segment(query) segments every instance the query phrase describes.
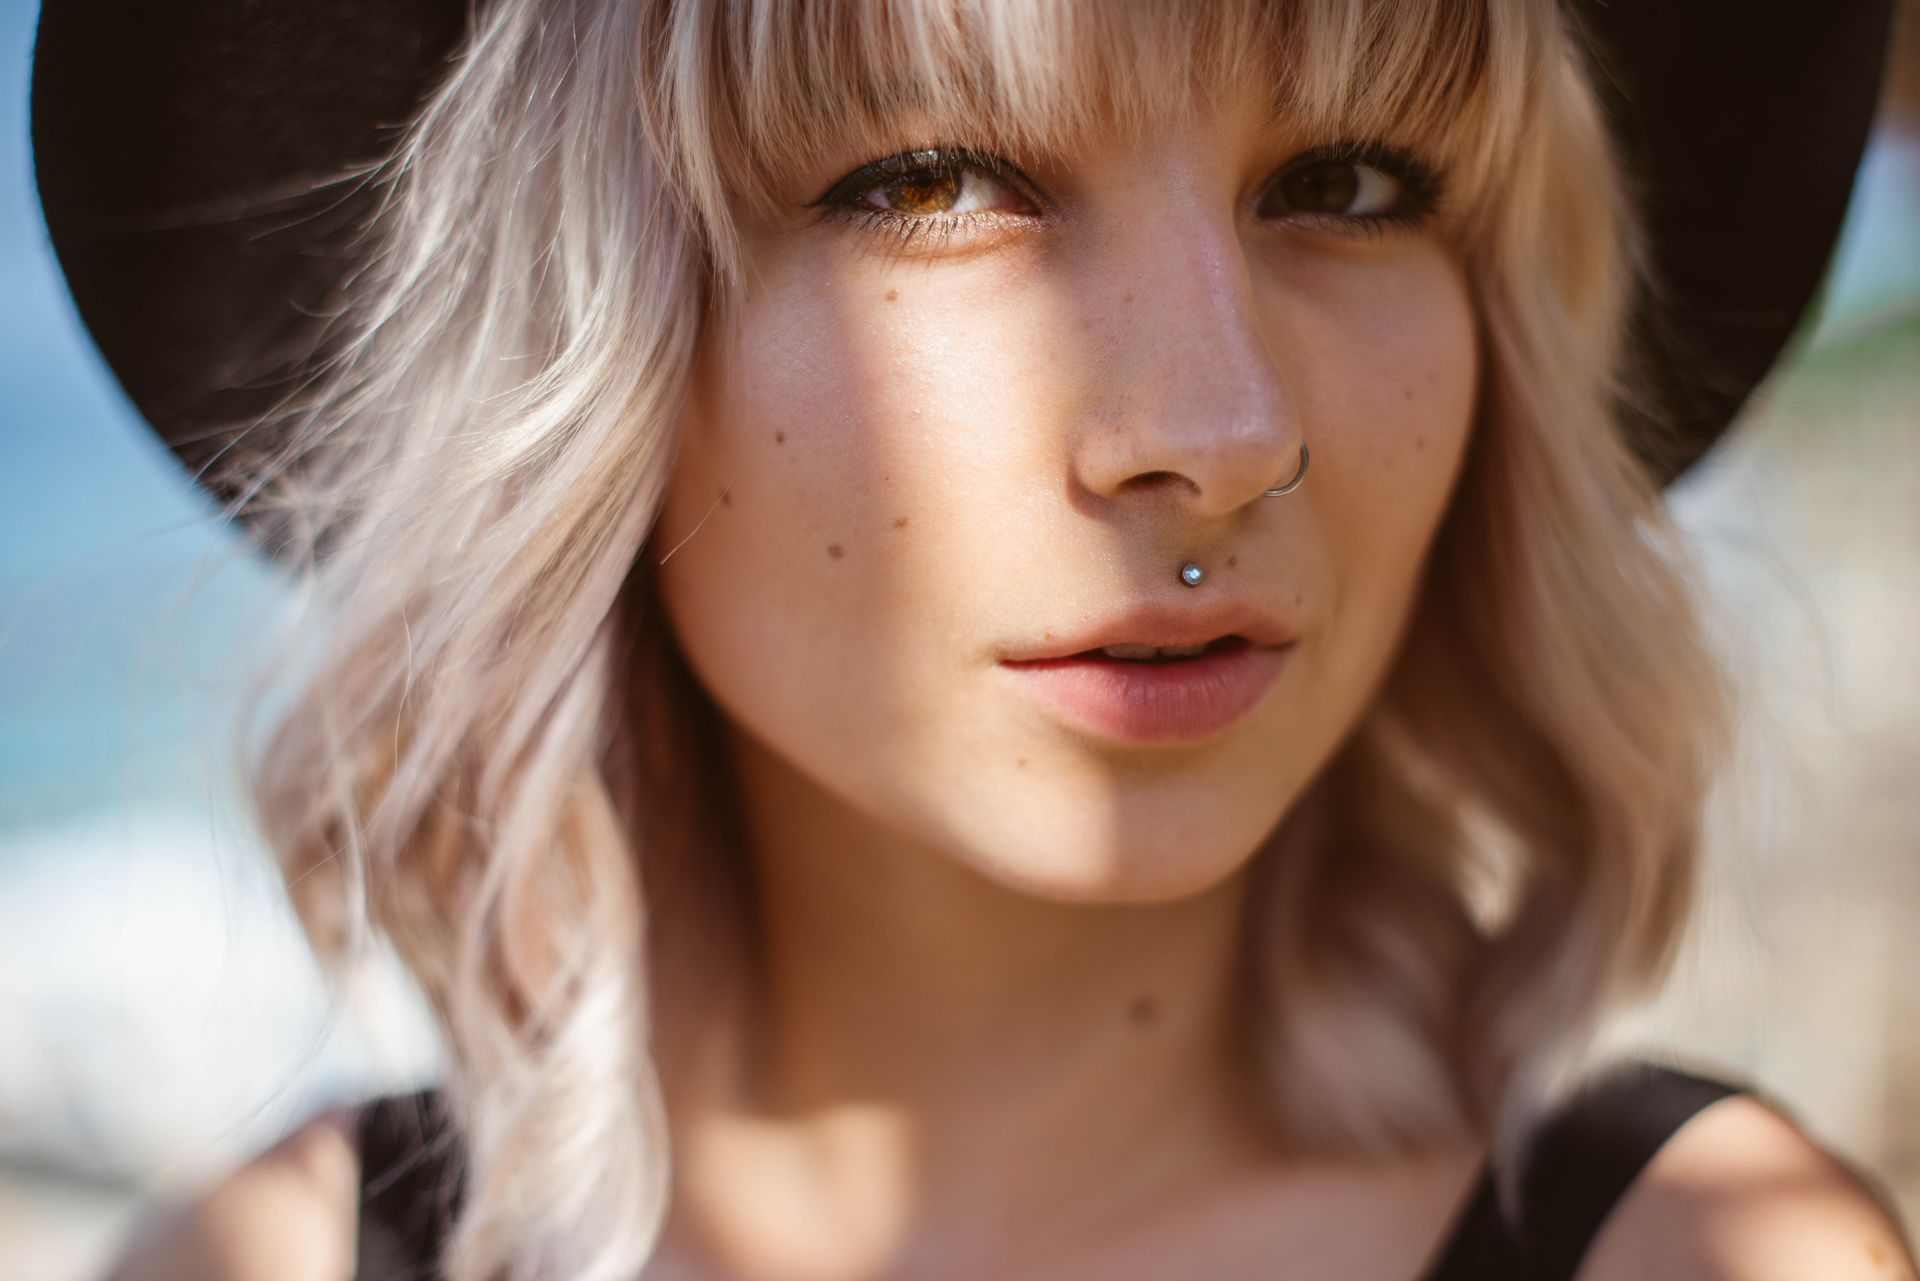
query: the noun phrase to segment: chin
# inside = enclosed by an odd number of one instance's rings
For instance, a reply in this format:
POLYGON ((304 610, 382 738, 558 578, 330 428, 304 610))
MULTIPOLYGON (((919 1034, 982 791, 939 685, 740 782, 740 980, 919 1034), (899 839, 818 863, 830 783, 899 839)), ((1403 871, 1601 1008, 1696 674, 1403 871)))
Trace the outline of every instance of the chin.
POLYGON ((1166 903, 1204 894, 1246 870, 1285 814, 1269 798, 1264 806, 1235 808, 1218 804, 1219 793, 1167 797, 1145 788, 1101 798, 1061 788, 1046 796, 1009 795, 988 814, 985 806, 967 807, 943 842, 954 855, 985 877, 1018 892, 1058 902, 1108 905, 1166 903))

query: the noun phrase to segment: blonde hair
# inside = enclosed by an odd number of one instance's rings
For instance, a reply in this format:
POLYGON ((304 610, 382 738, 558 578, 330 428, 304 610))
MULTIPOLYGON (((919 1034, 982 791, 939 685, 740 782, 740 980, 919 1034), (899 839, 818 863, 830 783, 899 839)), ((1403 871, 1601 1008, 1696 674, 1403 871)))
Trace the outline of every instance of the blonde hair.
POLYGON ((691 1019, 692 951, 737 935, 741 862, 704 698, 678 659, 652 597, 650 536, 703 326, 736 298, 742 272, 733 219, 828 138, 899 149, 884 122, 915 104, 987 148, 1065 149, 1094 126, 1137 126, 1252 76, 1303 129, 1333 138, 1389 134, 1440 162, 1450 191, 1441 226, 1470 274, 1487 360, 1475 436, 1399 661, 1359 729, 1261 856, 1249 1026, 1280 1122, 1302 1147, 1383 1154, 1475 1133, 1493 1136, 1509 1177, 1529 1124, 1569 1075, 1602 1016, 1665 969, 1691 898, 1702 796, 1720 745, 1721 698, 1660 498, 1621 439, 1624 316, 1639 273, 1635 224, 1577 35, 1557 6, 1537 0, 1311 0, 1142 6, 1054 0, 493 1, 376 182, 383 207, 321 374, 270 437, 285 446, 240 479, 319 605, 318 643, 279 703, 252 773, 258 813, 316 949, 338 959, 380 931, 422 983, 451 1051, 447 1093, 468 1144, 468 1192, 447 1260, 450 1277, 631 1277, 654 1253, 669 1193, 669 1108, 708 1049, 691 1019))

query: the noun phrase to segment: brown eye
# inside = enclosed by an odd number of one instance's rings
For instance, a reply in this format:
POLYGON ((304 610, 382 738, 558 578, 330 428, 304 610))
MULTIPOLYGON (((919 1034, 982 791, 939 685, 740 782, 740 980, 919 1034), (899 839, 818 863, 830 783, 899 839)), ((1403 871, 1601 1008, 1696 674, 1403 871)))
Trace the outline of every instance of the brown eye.
POLYGON ((858 231, 879 233, 924 248, 932 243, 982 242, 1034 226, 1044 218, 1044 204, 1031 180, 998 156, 965 147, 948 146, 923 148, 878 159, 846 175, 804 207, 821 210, 824 216, 847 221, 858 231))
POLYGON ((998 178, 973 165, 938 163, 906 170, 866 188, 859 205, 902 217, 921 218, 999 211, 1023 212, 1026 202, 998 178))
POLYGON ((889 208, 897 212, 916 215, 932 215, 950 212, 960 196, 963 185, 958 174, 950 169, 918 171, 892 180, 877 189, 885 194, 889 208))
POLYGON ((1281 175, 1261 203, 1260 213, 1265 216, 1283 216, 1292 213, 1371 219, 1393 213, 1407 198, 1402 183, 1376 167, 1344 160, 1322 159, 1295 165, 1281 175))

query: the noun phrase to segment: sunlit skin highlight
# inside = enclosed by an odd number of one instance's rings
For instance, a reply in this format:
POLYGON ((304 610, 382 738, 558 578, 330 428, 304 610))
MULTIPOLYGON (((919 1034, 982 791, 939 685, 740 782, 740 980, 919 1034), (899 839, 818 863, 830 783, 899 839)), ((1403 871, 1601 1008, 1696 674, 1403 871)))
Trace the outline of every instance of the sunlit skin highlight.
MULTIPOLYGON (((1277 1166, 1241 1061, 1236 971, 1249 869, 1374 698, 1397 650, 1472 430, 1481 361, 1467 277, 1432 218, 1362 231, 1329 218, 1261 213, 1277 173, 1324 140, 1267 125, 1251 92, 1196 117, 1047 159, 1010 156, 1046 199, 970 178, 963 194, 979 220, 945 240, 823 215, 808 204, 876 156, 835 156, 782 196, 791 217, 742 226, 748 290, 707 336, 655 549, 673 548, 658 578, 673 633, 725 721, 759 887, 767 1005, 761 1095, 700 1124, 686 1142, 681 1225, 737 1264, 802 1259, 835 1276, 919 1247, 992 1270, 1070 1250, 1097 1221, 1185 1186, 1272 1188, 1277 1166), (1025 697, 1000 660, 1143 603, 1188 609, 1211 594, 1252 603, 1298 635, 1285 670, 1245 716, 1202 743, 1147 747, 1106 741, 1066 726, 1025 697), (1310 478, 1284 499, 1260 495, 1293 475, 1302 438, 1313 450, 1310 478), (1206 567, 1200 588, 1178 581, 1186 561, 1206 567)), ((1406 1178, 1357 1184, 1342 1209, 1403 1226, 1353 1250, 1416 1266, 1473 1167, 1462 1152, 1406 1178)), ((1361 172, 1355 199, 1380 200, 1393 180, 1361 172)), ((902 151, 924 135, 904 123, 902 151)))

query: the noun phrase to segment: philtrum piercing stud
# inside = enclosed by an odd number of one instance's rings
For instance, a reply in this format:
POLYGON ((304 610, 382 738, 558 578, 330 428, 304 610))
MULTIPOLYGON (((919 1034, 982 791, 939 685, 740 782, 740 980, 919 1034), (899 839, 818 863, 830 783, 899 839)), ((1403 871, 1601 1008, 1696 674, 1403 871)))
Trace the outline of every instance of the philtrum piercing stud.
POLYGON ((1288 494, 1301 483, 1307 472, 1309 457, 1308 448, 1304 440, 1300 446, 1300 466, 1294 478, 1281 487, 1263 490, 1263 496, 1278 497, 1288 494))
POLYGON ((1180 577, 1184 584, 1190 587, 1198 586, 1204 580, 1204 572, 1197 564, 1187 563, 1180 571, 1180 577))

